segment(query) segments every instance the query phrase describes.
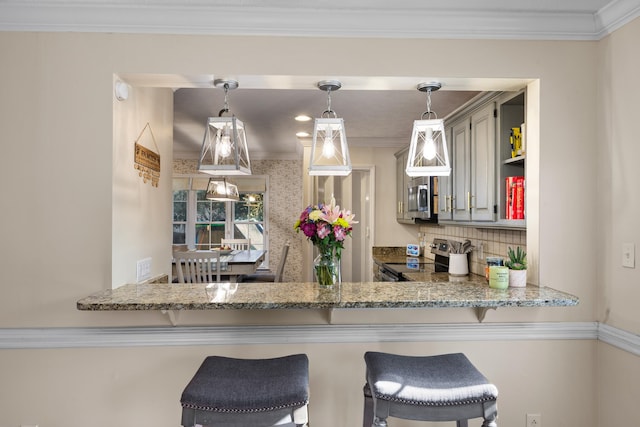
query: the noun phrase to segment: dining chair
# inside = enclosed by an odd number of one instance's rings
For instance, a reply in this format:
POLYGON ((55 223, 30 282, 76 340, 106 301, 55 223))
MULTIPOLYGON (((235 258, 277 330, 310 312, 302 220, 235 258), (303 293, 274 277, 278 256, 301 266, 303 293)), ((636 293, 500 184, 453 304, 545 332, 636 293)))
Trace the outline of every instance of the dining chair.
POLYGON ((233 250, 250 250, 251 246, 250 239, 221 239, 221 247, 229 247, 233 250))
POLYGON ((221 270, 220 253, 217 251, 189 251, 187 252, 174 252, 175 265, 179 283, 208 283, 221 281, 221 270))
POLYGON ((271 271, 259 272, 252 274, 245 275, 238 277, 238 282, 282 282, 284 269, 289 249, 290 244, 288 241, 283 247, 278 265, 275 274, 271 273, 271 271))

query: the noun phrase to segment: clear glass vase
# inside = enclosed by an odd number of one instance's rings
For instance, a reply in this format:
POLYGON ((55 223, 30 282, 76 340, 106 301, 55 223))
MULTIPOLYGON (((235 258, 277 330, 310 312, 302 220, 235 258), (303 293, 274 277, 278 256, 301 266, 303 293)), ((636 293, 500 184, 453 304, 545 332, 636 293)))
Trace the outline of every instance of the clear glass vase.
POLYGON ((340 261, 333 252, 327 252, 321 253, 314 259, 314 269, 316 280, 320 286, 332 286, 340 283, 341 278, 340 275, 340 261))

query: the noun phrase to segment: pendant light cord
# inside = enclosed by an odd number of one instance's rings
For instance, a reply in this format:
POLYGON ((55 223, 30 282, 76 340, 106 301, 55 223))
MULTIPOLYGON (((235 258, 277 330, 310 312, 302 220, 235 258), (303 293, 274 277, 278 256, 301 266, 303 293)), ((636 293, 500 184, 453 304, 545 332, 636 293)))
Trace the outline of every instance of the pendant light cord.
POLYGON ((325 91, 327 91, 327 110, 326 110, 322 113, 321 117, 325 117, 325 114, 329 115, 333 114, 334 118, 337 117, 337 113, 331 109, 331 88, 329 88, 325 91))
POLYGON ((229 111, 228 97, 229 87, 228 83, 224 83, 224 94, 225 92, 224 99, 224 107, 223 109, 219 111, 219 115, 217 116, 222 117, 223 112, 224 113, 228 113, 229 111))
POLYGON ((424 119, 425 115, 429 115, 429 117, 434 116, 437 120, 437 115, 435 112, 431 111, 431 94, 432 90, 430 87, 426 89, 427 95, 427 102, 426 106, 427 110, 422 114, 421 119, 424 119))

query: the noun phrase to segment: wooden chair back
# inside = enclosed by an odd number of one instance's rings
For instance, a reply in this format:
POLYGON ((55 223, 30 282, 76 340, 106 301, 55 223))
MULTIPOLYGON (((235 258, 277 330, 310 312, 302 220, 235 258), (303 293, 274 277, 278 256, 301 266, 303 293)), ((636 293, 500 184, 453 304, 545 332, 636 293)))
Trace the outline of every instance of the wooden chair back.
POLYGON ((221 281, 221 270, 220 253, 217 251, 190 251, 188 252, 174 252, 175 265, 179 283, 209 283, 221 281))
POLYGON ((250 239, 221 239, 221 246, 224 247, 228 246, 233 250, 250 250, 251 246, 250 239))
POLYGON ((276 272, 274 280, 274 282, 281 282, 283 278, 283 274, 286 261, 290 245, 288 241, 283 247, 280 260, 279 261, 276 272))

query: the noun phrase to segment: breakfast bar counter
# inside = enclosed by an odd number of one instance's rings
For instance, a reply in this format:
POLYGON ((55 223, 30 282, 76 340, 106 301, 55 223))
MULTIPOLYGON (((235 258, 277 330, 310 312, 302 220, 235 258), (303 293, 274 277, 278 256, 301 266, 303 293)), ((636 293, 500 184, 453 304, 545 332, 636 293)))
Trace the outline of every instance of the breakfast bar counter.
POLYGON ((78 310, 94 311, 117 310, 209 310, 232 309, 335 309, 364 308, 430 308, 469 307, 478 309, 478 317, 481 321, 487 309, 501 307, 527 307, 576 306, 579 301, 578 297, 547 287, 528 286, 524 288, 493 289, 488 286, 484 277, 472 275, 460 279, 451 277, 446 273, 431 273, 427 281, 387 282, 346 282, 330 287, 323 287, 314 282, 188 284, 130 284, 94 294, 77 301, 78 310))

